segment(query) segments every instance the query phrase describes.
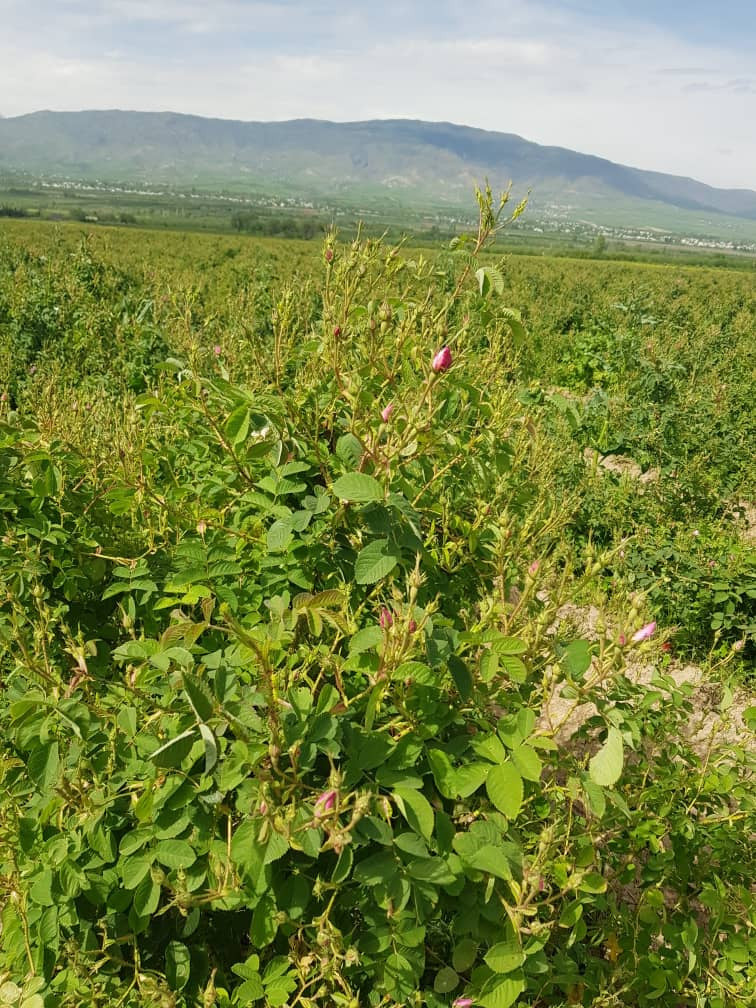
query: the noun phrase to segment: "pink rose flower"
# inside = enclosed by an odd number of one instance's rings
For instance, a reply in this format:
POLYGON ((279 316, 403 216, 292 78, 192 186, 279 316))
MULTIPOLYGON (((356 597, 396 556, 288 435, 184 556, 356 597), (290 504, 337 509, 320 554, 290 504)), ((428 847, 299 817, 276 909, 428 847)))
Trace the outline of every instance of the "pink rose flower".
POLYGON ((635 644, 649 639, 654 635, 657 625, 655 621, 652 621, 644 626, 633 635, 632 640, 635 644))

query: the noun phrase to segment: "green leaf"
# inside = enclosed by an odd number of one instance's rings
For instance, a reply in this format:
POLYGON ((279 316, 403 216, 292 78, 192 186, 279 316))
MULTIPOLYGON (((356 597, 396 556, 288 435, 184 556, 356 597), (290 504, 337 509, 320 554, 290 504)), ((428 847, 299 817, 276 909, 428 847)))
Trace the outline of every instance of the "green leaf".
POLYGON ((442 994, 446 994, 454 991, 459 984, 460 979, 455 970, 449 967, 443 967, 435 976, 433 988, 436 993, 442 994))
POLYGON ((119 867, 123 885, 127 889, 135 889, 148 873, 152 865, 154 858, 152 852, 140 854, 139 856, 123 858, 119 861, 119 867))
POLYGON ((508 761, 500 765, 492 767, 489 771, 486 781, 486 790, 491 801, 496 808, 510 819, 515 819, 521 809, 523 798, 523 783, 522 778, 515 765, 508 761))
POLYGON ((165 973, 170 988, 175 991, 180 991, 185 987, 189 980, 191 968, 191 957, 188 949, 183 943, 176 941, 170 941, 166 948, 165 959, 166 966, 165 973))
POLYGON ((429 858, 425 857, 417 857, 409 863, 407 871, 413 879, 430 882, 439 885, 452 885, 458 877, 444 858, 434 856, 429 858))
POLYGON ((500 664, 512 681, 519 684, 525 683, 527 679, 527 667, 521 659, 511 654, 499 654, 499 660, 500 664))
POLYGON ((269 1008, 283 1008, 289 1000, 289 996, 296 987, 297 983, 293 977, 287 976, 286 977, 278 978, 271 983, 266 985, 265 992, 265 997, 269 1008))
POLYGON ((332 884, 338 884, 348 878, 351 872, 353 863, 353 847, 350 845, 344 847, 339 856, 332 873, 331 880, 332 884))
POLYGON ((209 774, 216 764, 218 757, 218 748, 217 741, 213 732, 204 722, 197 725, 204 744, 205 756, 205 764, 204 773, 209 774))
POLYGON ((497 636, 492 639, 491 644, 491 650, 496 653, 502 655, 518 655, 527 651, 527 644, 518 638, 502 636, 497 636))
POLYGON ((591 645, 589 641, 583 640, 578 640, 572 642, 567 646, 562 660, 568 674, 574 679, 581 679, 590 666, 591 660, 591 645))
POLYGON ((465 938, 458 942, 454 948, 452 956, 452 965, 457 972, 466 972, 472 967, 476 960, 478 947, 476 942, 470 938, 465 938))
POLYGON ((252 1005, 259 1001, 265 996, 265 992, 261 977, 259 973, 251 976, 242 983, 234 993, 235 1002, 240 1005, 252 1005))
POLYGON ((374 584, 390 573, 401 558, 395 546, 390 546, 387 539, 378 539, 370 543, 361 550, 356 559, 355 566, 355 579, 358 584, 363 585, 374 584))
POLYGON ((593 894, 599 894, 605 892, 607 888, 607 882, 603 875, 597 872, 589 872, 582 880, 579 885, 579 890, 585 892, 593 894))
POLYGON ((58 745, 57 741, 48 741, 34 749, 29 756, 27 766, 29 775, 37 786, 40 792, 44 794, 52 789, 57 780, 60 762, 58 745))
POLYGON ((475 1003, 483 1008, 509 1008, 515 1003, 525 987, 524 980, 520 978, 506 977, 498 978, 490 984, 486 984, 482 993, 475 1003))
POLYGON ((485 962, 496 974, 508 974, 519 968, 525 962, 525 955, 515 941, 496 943, 485 956, 485 962))
POLYGON ((331 489, 338 498, 345 501, 364 503, 384 500, 384 491, 379 482, 371 476, 357 471, 343 476, 334 482, 331 489))
POLYGON ((509 863, 503 851, 492 844, 486 844, 463 858, 466 865, 472 868, 505 880, 511 879, 512 875, 509 863))
POLYGON ((279 519, 273 523, 267 533, 266 540, 267 549, 269 553, 283 552, 293 540, 293 532, 290 522, 279 519))
POLYGON ((207 721, 212 717, 214 710, 213 702, 208 689, 197 677, 187 672, 183 672, 182 676, 184 688, 187 694, 190 703, 196 716, 199 721, 207 721))
POLYGON ((55 902, 52 891, 53 881, 53 872, 49 869, 44 869, 35 876, 30 888, 29 893, 31 900, 35 903, 42 906, 52 906, 55 902))
POLYGON ((490 769, 490 763, 470 763, 461 766, 454 771, 455 795, 465 798, 469 797, 477 791, 486 780, 490 769))
POLYGON ((524 779, 536 782, 540 780, 542 769, 542 762, 536 751, 530 745, 519 745, 512 749, 510 756, 520 774, 524 779))
POLYGON ((372 649, 382 642, 384 636, 383 631, 378 625, 364 628, 356 633, 350 640, 349 645, 349 654, 358 654, 372 649))
POLYGON ((336 454, 339 459, 346 464, 354 468, 358 466, 363 453, 363 447, 360 441, 350 432, 339 437, 336 443, 336 454))
POLYGON ((190 751, 196 739, 196 729, 193 727, 167 742, 152 753, 149 758, 157 767, 169 769, 178 767, 190 751))
POLYGON ((589 774, 594 783, 606 787, 611 787, 619 780, 623 767, 623 747, 622 734, 616 727, 612 726, 608 730, 607 738, 603 746, 589 761, 589 774))
POLYGON ((159 885, 155 883, 150 872, 145 877, 134 892, 133 904, 135 913, 141 917, 147 917, 152 915, 157 908, 159 903, 161 890, 159 885))
POLYGON ((490 266, 486 266, 478 269, 475 274, 478 283, 481 296, 487 297, 492 289, 499 294, 503 294, 503 278, 501 273, 496 267, 490 266))
POLYGON ((518 347, 523 343, 527 335, 527 332, 522 322, 520 313, 510 308, 502 308, 501 311, 505 320, 511 331, 513 338, 514 345, 518 347))
POLYGON ((397 869, 397 862, 390 854, 382 852, 369 857, 355 866, 353 874, 355 881, 371 887, 387 882, 396 877, 397 869))
POLYGON ((195 850, 187 841, 179 839, 170 839, 159 842, 154 851, 156 859, 164 866, 170 869, 183 869, 192 865, 196 860, 197 856, 195 850))
POLYGON ((400 811, 411 828, 422 836, 426 841, 430 842, 433 833, 434 819, 433 809, 423 794, 417 791, 406 788, 396 788, 393 793, 400 811))
POLYGON ((387 991, 396 997, 401 1003, 411 994, 416 982, 415 972, 407 958, 397 952, 386 957, 384 969, 384 983, 387 991))
POLYGON ((432 749, 427 752, 427 757, 436 785, 443 796, 450 799, 457 796, 455 771, 447 755, 442 750, 432 749))
POLYGON ((461 696, 462 700, 467 700, 471 696, 473 688, 473 680, 470 672, 465 662, 455 655, 451 655, 448 660, 448 666, 453 680, 461 696))
POLYGON ((277 909, 274 895, 269 892, 264 894, 255 908, 250 929, 250 938, 254 948, 263 949, 270 945, 274 939, 278 929, 278 924, 276 918, 277 909))
POLYGON ((242 443, 246 438, 248 434, 250 425, 250 413, 249 409, 245 404, 234 409, 226 420, 225 429, 225 433, 232 446, 235 447, 242 443))

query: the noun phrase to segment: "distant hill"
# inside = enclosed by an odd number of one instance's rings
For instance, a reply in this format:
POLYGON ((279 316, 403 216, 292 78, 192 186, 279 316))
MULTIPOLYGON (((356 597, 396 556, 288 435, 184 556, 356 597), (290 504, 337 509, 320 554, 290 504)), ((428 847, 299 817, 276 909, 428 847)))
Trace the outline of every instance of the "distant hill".
POLYGON ((723 214, 756 221, 756 191, 719 189, 691 179, 638 169, 563 148, 539 145, 514 135, 449 124, 407 120, 386 120, 340 123, 304 119, 271 123, 235 121, 169 113, 114 111, 42 112, 0 120, 0 169, 113 181, 124 180, 191 185, 275 186, 310 195, 390 196, 392 200, 421 199, 424 203, 469 206, 471 186, 487 177, 497 189, 514 179, 518 193, 532 188, 535 205, 551 201, 569 204, 572 210, 585 206, 647 203, 681 210, 723 214))

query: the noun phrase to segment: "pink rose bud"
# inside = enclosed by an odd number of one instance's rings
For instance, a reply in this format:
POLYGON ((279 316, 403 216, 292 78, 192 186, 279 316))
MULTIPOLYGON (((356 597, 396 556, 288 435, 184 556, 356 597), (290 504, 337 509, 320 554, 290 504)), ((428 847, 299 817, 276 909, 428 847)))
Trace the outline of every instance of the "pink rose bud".
POLYGON ((469 997, 458 997, 452 1004, 452 1008, 470 1008, 474 1003, 473 999, 469 997))
POLYGON ((671 653, 672 649, 671 642, 666 641, 661 644, 661 650, 667 653, 671 653))
POLYGON ((327 247, 324 254, 325 260, 328 263, 332 262, 334 255, 333 248, 327 247))
POLYGON ((264 816, 268 810, 268 805, 264 800, 259 803, 259 813, 264 816))
POLYGON ((213 348, 213 352, 216 357, 220 356, 222 351, 221 346, 216 344, 213 348))
POLYGON ((409 633, 414 634, 417 630, 417 624, 414 619, 410 619, 408 625, 408 629, 409 633))
POLYGON ((315 806, 315 813, 316 817, 322 816, 333 810, 335 806, 337 794, 335 790, 331 789, 324 792, 316 799, 315 806))
POLYGON ((200 520, 197 524, 196 529, 200 535, 204 535, 207 529, 207 524, 204 520, 200 520))
POLYGON ((387 607, 382 607, 379 618, 379 626, 383 629, 389 629, 393 624, 393 617, 391 612, 387 607))
POLYGON ((388 422, 395 408, 393 403, 388 403, 381 412, 381 416, 384 422, 388 422))
POLYGON ((532 576, 536 574, 540 566, 538 560, 532 562, 528 568, 528 573, 532 576))
POLYGON ((732 644, 732 650, 736 652, 743 650, 745 643, 743 639, 737 641, 732 644))
POLYGON ((654 621, 644 626, 633 635, 632 640, 635 644, 651 638, 655 631, 657 625, 655 621, 654 621))
POLYGON ((340 326, 336 325, 333 330, 333 334, 334 338, 338 338, 342 335, 341 334, 342 331, 340 326))
POLYGON ((452 356, 448 346, 444 346, 434 357, 432 363, 432 370, 437 373, 448 370, 452 363, 452 356))
POLYGON ((624 634, 620 634, 618 638, 618 642, 621 647, 624 647, 626 644, 626 637, 624 634))

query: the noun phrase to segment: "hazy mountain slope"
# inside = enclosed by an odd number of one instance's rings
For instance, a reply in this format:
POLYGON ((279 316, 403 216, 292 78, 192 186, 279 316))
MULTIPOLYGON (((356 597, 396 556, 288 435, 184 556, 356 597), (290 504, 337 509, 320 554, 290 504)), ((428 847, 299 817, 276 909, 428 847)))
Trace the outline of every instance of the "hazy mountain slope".
POLYGON ((471 184, 486 177, 498 188, 514 178, 519 192, 532 186, 536 202, 565 199, 577 204, 595 197, 649 200, 680 208, 729 214, 756 220, 756 191, 717 189, 691 179, 640 170, 562 148, 537 145, 518 136, 443 123, 397 120, 344 123, 304 120, 275 123, 244 122, 175 114, 116 111, 45 112, 0 120, 0 168, 105 179, 139 179, 185 184, 207 182, 283 182, 306 191, 335 194, 352 188, 381 187, 413 195, 420 191, 445 202, 468 202, 471 184))

